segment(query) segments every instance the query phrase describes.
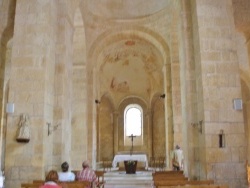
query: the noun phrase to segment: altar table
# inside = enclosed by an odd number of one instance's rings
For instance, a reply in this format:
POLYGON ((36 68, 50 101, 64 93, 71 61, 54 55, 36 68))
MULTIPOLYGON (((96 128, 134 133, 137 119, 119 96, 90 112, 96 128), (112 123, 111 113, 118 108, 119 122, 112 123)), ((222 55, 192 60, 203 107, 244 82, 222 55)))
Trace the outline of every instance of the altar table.
POLYGON ((112 163, 113 168, 115 168, 116 167, 118 162, 122 162, 126 160, 134 160, 138 161, 146 163, 145 164, 145 169, 149 168, 148 167, 148 163, 147 156, 146 154, 131 154, 133 155, 127 154, 119 154, 115 155, 115 156, 112 163))

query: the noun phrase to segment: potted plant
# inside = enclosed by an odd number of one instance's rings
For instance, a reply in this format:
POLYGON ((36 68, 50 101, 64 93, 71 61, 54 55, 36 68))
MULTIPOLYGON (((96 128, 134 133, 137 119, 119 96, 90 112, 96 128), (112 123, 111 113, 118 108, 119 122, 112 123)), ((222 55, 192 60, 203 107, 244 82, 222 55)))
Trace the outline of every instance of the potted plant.
POLYGON ((135 174, 136 172, 137 161, 135 160, 127 160, 129 161, 124 161, 125 171, 126 169, 126 174, 135 174))

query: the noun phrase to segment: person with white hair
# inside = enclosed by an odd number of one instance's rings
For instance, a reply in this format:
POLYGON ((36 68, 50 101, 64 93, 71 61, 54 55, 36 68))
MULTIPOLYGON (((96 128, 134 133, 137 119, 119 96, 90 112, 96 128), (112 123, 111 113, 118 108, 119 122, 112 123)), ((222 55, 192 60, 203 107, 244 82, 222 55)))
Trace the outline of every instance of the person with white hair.
POLYGON ((82 168, 83 168, 82 170, 78 172, 76 177, 78 181, 88 181, 93 183, 91 184, 95 183, 97 186, 97 177, 94 170, 93 170, 89 167, 89 163, 88 161, 84 161, 82 164, 82 168))
POLYGON ((176 145, 174 152, 173 150, 173 155, 172 160, 173 170, 177 170, 178 171, 182 169, 183 169, 184 161, 183 151, 182 150, 179 145, 176 145))

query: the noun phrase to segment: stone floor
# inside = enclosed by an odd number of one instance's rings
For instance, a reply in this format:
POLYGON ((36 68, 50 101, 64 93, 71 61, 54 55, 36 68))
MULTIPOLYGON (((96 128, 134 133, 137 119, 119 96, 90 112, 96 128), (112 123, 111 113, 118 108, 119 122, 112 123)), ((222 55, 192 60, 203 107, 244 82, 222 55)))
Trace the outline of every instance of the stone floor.
POLYGON ((154 187, 153 184, 152 171, 138 171, 134 174, 126 174, 126 172, 124 171, 109 171, 104 174, 104 179, 106 183, 105 184, 105 188, 150 188, 154 187))

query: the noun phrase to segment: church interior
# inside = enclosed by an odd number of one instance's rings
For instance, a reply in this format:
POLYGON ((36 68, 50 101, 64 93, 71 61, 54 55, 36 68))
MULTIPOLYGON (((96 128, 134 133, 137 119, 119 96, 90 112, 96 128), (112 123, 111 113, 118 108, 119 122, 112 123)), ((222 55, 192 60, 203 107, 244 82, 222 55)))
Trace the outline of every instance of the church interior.
POLYGON ((5 187, 10 188, 19 188, 21 183, 43 178, 50 169, 60 170, 61 162, 68 161, 72 170, 80 170, 83 160, 89 160, 93 169, 103 168, 103 161, 112 161, 117 154, 128 154, 132 153, 145 154, 150 166, 150 159, 163 157, 165 169, 171 169, 171 154, 177 144, 184 152, 184 162, 183 173, 190 179, 206 180, 210 179, 219 184, 227 184, 231 188, 244 188, 248 186, 248 176, 246 165, 250 159, 250 0, 91 0, 0 0, 0 96, 1 102, 0 147, 1 171, 5 178, 5 187), (138 126, 135 134, 133 126, 138 126), (131 109, 137 113, 129 113, 131 109))

